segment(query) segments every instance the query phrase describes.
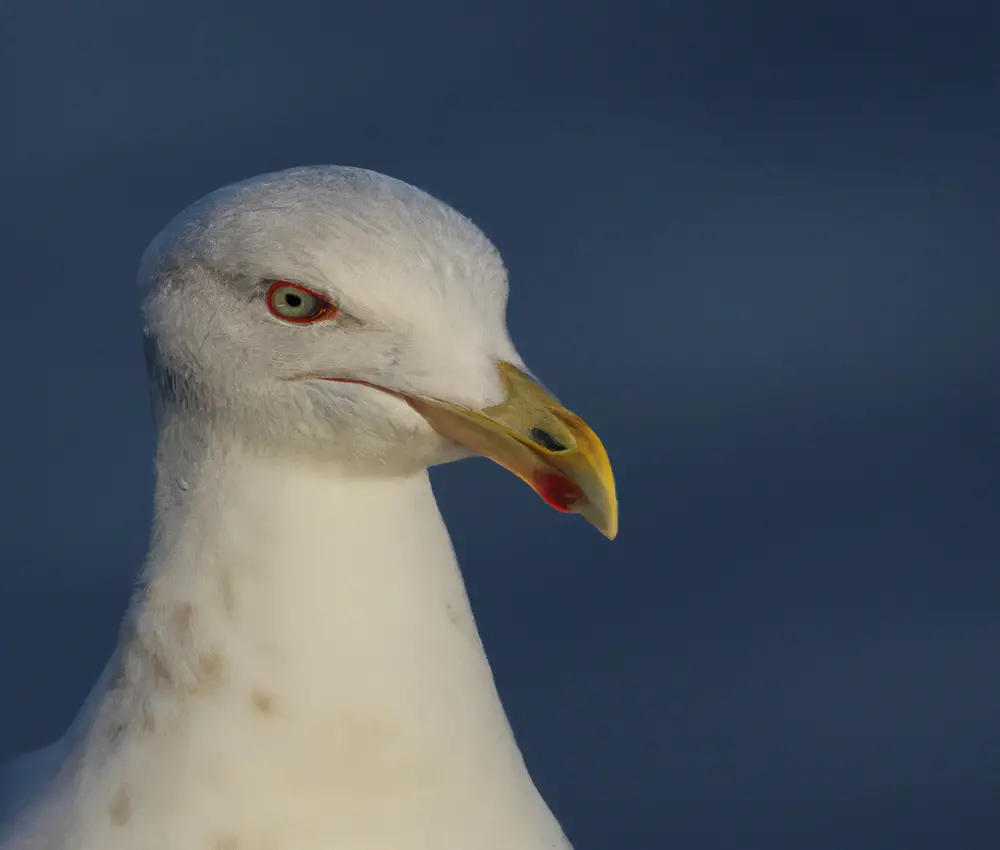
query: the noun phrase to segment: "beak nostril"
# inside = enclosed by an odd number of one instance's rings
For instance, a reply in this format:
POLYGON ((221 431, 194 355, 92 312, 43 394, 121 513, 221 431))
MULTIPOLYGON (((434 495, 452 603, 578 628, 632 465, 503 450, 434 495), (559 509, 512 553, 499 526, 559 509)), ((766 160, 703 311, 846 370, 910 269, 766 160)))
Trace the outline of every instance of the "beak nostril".
POLYGON ((544 448, 552 452, 559 452, 566 451, 567 447, 547 431, 538 427, 530 429, 529 435, 535 442, 544 448))

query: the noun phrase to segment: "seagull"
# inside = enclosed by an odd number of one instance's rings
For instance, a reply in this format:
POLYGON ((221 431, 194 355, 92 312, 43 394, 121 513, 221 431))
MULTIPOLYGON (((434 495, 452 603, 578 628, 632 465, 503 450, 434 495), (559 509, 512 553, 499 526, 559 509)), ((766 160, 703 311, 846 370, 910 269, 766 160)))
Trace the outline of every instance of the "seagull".
POLYGON ((487 456, 518 476, 560 512, 578 513, 610 539, 617 533, 617 497, 607 453, 595 433, 544 389, 520 358, 506 330, 507 272, 496 249, 478 228, 454 209, 404 182, 364 169, 319 165, 263 175, 215 191, 180 213, 150 244, 139 267, 145 343, 157 430, 155 509, 149 551, 111 659, 64 738, 7 766, 0 779, 11 813, 0 837, 0 850, 565 850, 571 844, 530 778, 495 687, 451 542, 429 482, 428 468, 467 456, 487 456))

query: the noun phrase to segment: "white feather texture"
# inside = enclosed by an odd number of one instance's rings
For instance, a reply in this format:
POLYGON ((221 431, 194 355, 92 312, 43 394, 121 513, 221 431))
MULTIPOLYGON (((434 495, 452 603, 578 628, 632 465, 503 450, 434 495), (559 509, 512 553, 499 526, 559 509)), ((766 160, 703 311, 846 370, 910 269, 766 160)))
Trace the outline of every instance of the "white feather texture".
POLYGON ((185 211, 158 236, 141 263, 145 326, 158 422, 156 514, 148 561, 113 659, 63 742, 9 767, 2 786, 22 797, 0 840, 2 850, 563 850, 568 844, 526 770, 493 684, 449 538, 431 490, 426 468, 463 455, 403 401, 363 385, 297 379, 329 374, 481 408, 504 400, 495 361, 521 364, 505 327, 506 273, 494 247, 469 221, 429 196, 399 181, 357 169, 317 167, 266 175, 214 193, 185 211), (263 298, 273 280, 290 280, 321 293, 341 309, 334 320, 293 328, 268 313, 263 298))

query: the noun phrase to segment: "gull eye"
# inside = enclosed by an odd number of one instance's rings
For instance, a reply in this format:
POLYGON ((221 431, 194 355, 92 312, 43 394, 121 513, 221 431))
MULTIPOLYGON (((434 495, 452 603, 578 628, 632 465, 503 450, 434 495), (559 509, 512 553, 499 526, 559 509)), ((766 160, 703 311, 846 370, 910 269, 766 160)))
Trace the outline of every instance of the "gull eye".
POLYGON ((270 287, 267 294, 267 306, 272 314, 285 321, 296 323, 310 323, 336 315, 337 308, 321 296, 302 286, 284 281, 276 281, 270 287))

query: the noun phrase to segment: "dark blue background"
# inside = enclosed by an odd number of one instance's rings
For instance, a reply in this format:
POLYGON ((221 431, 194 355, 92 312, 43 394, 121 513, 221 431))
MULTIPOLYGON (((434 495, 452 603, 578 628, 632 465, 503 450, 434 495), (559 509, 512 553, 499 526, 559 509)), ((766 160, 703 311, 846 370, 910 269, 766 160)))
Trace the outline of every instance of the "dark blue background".
POLYGON ((998 278, 1000 7, 996 2, 528 2, 261 2, 32 2, 3 4, 2 264, 2 571, 0 575, 0 758, 47 741, 63 730, 108 654, 149 527, 152 438, 133 278, 145 244, 180 207, 219 185, 263 171, 323 161, 368 166, 422 186, 474 218, 499 246, 512 270, 511 331, 530 366, 604 437, 618 473, 623 524, 617 543, 550 511, 515 479, 482 460, 440 469, 435 479, 506 705, 536 779, 580 850, 688 848, 963 848, 1000 846, 1000 282, 998 278))

